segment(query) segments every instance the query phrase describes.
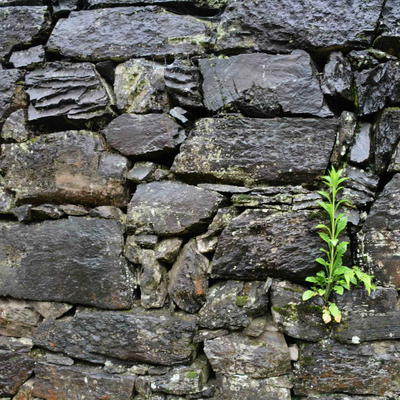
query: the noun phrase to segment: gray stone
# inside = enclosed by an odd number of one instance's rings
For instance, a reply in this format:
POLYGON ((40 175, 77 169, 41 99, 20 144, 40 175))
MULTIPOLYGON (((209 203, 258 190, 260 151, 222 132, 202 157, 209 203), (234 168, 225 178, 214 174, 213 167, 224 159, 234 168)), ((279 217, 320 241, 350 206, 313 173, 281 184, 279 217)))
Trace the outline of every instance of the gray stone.
POLYGON ((78 9, 79 5, 79 0, 52 0, 52 3, 53 13, 57 16, 68 14, 70 11, 74 11, 78 9))
POLYGON ((84 365, 62 366, 39 363, 35 369, 35 379, 33 395, 47 400, 56 399, 63 399, 80 400, 84 396, 90 395, 94 399, 106 399, 125 400, 131 398, 133 392, 136 379, 136 375, 115 375, 106 373, 100 368, 84 365))
POLYGON ((342 166, 343 162, 346 158, 347 153, 353 141, 355 134, 357 123, 357 116, 353 113, 347 111, 343 111, 340 116, 339 123, 338 132, 336 138, 336 142, 331 157, 331 162, 334 166, 338 167, 342 166))
POLYGON ((145 115, 123 114, 112 121, 104 131, 105 136, 110 146, 127 156, 132 156, 136 158, 156 158, 172 152, 185 140, 186 136, 183 129, 169 117, 165 114, 151 114, 145 115))
POLYGON ((152 364, 168 366, 191 362, 197 346, 193 344, 192 340, 196 330, 196 317, 179 313, 171 313, 166 310, 157 310, 145 311, 137 308, 126 312, 105 311, 84 309, 80 309, 72 319, 66 320, 44 321, 36 332, 34 340, 35 344, 55 352, 62 352, 72 357, 86 360, 97 363, 104 363, 107 357, 152 364))
POLYGON ((99 307, 112 309, 129 308, 133 302, 132 278, 125 261, 121 256, 123 241, 123 231, 116 221, 71 217, 56 221, 45 221, 39 224, 28 225, 3 222, 0 226, 0 272, 0 295, 43 301, 57 301, 91 305, 99 307))
POLYGON ((237 50, 250 49, 254 51, 287 52, 293 49, 323 50, 327 48, 345 49, 350 48, 365 48, 371 44, 382 8, 383 0, 373 0, 366 3, 362 0, 357 0, 342 2, 332 2, 328 0, 323 0, 316 2, 312 0, 306 0, 300 3, 296 1, 264 0, 256 2, 236 1, 230 3, 225 10, 218 28, 218 38, 216 50, 237 50))
POLYGON ((0 395, 2 397, 15 395, 18 391, 19 387, 29 378, 33 371, 35 362, 29 352, 32 347, 32 341, 29 339, 20 339, 5 337, 0 337, 0 395))
POLYGON ((395 398, 400 394, 400 383, 397 378, 400 372, 400 346, 399 341, 392 340, 388 341, 372 342, 367 344, 353 345, 347 345, 330 340, 325 340, 318 343, 303 343, 300 348, 300 357, 295 370, 294 390, 296 395, 307 395, 340 392, 350 394, 377 395, 395 398))
POLYGON ((124 254, 128 259, 130 261, 135 264, 140 264, 141 262, 142 251, 141 247, 137 244, 136 240, 136 236, 132 235, 128 235, 126 239, 126 241, 124 249, 124 254))
POLYGON ((249 325, 245 328, 243 332, 248 336, 253 337, 258 337, 266 330, 267 326, 267 319, 265 316, 263 317, 254 318, 249 325))
POLYGON ((97 72, 93 64, 87 63, 74 63, 62 61, 64 62, 57 62, 47 63, 41 68, 35 69, 26 75, 27 92, 30 98, 30 106, 28 112, 28 117, 30 121, 37 120, 48 117, 58 117, 65 116, 70 119, 88 119, 101 116, 109 112, 108 106, 114 103, 111 92, 107 85, 97 72))
POLYGON ((10 58, 10 62, 14 65, 15 68, 25 68, 32 69, 45 62, 45 50, 43 45, 38 45, 22 51, 13 52, 10 58))
POLYGON ((238 207, 253 208, 267 208, 288 209, 288 206, 291 205, 294 199, 292 193, 282 193, 270 196, 264 196, 256 193, 256 194, 251 193, 247 194, 233 195, 231 199, 234 206, 238 207), (278 207, 283 204, 283 207, 278 207))
POLYGON ((347 56, 347 58, 351 63, 352 67, 356 70, 361 71, 365 69, 370 69, 378 65, 379 63, 378 59, 376 59, 372 53, 370 53, 369 49, 365 49, 367 50, 354 50, 350 52, 347 56))
POLYGON ((12 140, 18 142, 22 142, 27 141, 30 135, 29 131, 26 126, 26 112, 21 109, 14 112, 8 117, 3 126, 1 132, 1 136, 5 141, 12 140))
POLYGON ((371 136, 371 129, 372 125, 368 123, 361 123, 360 126, 359 131, 355 137, 353 145, 350 152, 350 157, 349 162, 356 164, 367 164, 370 156, 371 136))
POLYGON ((385 400, 389 399, 387 397, 375 396, 353 396, 338 394, 333 394, 331 395, 315 395, 309 396, 305 399, 308 400, 385 400))
POLYGON ((278 332, 264 332, 259 338, 250 338, 240 333, 232 333, 228 335, 204 342, 204 350, 207 357, 211 364, 212 368, 215 372, 230 375, 247 375, 252 378, 263 378, 279 376, 288 373, 291 369, 291 365, 289 351, 283 334, 278 332))
POLYGON ((206 293, 208 286, 209 260, 198 251, 196 240, 191 240, 181 250, 169 274, 169 283, 168 290, 170 298, 182 309, 189 313, 197 313, 204 303, 206 299, 206 293))
POLYGON ((67 204, 63 204, 65 205, 60 205, 60 209, 66 214, 72 216, 83 216, 88 214, 88 209, 87 211, 85 207, 79 205, 67 204))
POLYGON ((252 189, 244 187, 231 185, 219 184, 215 184, 201 183, 197 185, 197 186, 201 188, 210 190, 218 192, 222 194, 228 194, 226 195, 235 194, 241 194, 250 193, 252 189))
POLYGON ((154 112, 167 112, 169 109, 169 100, 166 92, 164 75, 165 71, 165 67, 157 63, 143 59, 134 59, 120 64, 116 67, 115 74, 114 91, 116 95, 117 105, 120 111, 128 113, 135 113, 142 114, 154 112))
POLYGON ((14 207, 12 210, 13 215, 16 216, 19 222, 27 223, 32 221, 31 210, 32 206, 33 205, 30 204, 21 206, 17 207, 14 207))
POLYGON ((169 111, 169 115, 170 115, 179 123, 186 128, 190 129, 194 126, 191 120, 195 118, 194 115, 180 107, 174 107, 169 111))
POLYGON ((36 380, 33 378, 29 378, 19 389, 17 394, 13 398, 12 400, 31 400, 29 399, 37 400, 37 398, 34 398, 32 394, 34 382, 36 380))
POLYGON ((33 207, 30 210, 32 220, 58 219, 64 216, 65 216, 65 214, 60 207, 50 204, 44 204, 39 206, 33 207))
POLYGON ((224 328, 234 330, 244 328, 250 324, 252 318, 264 314, 268 307, 269 299, 268 294, 269 286, 264 282, 254 281, 252 282, 229 281, 218 283, 211 287, 207 293, 207 301, 199 313, 199 326, 210 329, 224 328))
POLYGON ((158 237, 155 235, 151 235, 141 234, 143 235, 139 235, 135 236, 135 241, 141 248, 150 249, 154 249, 158 241, 158 237))
POLYGON ((58 52, 65 56, 70 57, 93 60, 103 60, 108 58, 115 60, 124 60, 135 57, 162 57, 175 54, 184 55, 202 54, 212 41, 209 31, 215 26, 211 23, 199 20, 190 16, 171 14, 158 7, 123 7, 119 8, 72 12, 67 19, 60 20, 56 25, 47 44, 49 52, 58 52))
POLYGON ((72 309, 73 305, 71 304, 63 303, 57 302, 59 303, 49 302, 42 302, 30 301, 31 306, 46 319, 56 319, 62 316, 67 312, 72 309))
POLYGON ((3 214, 9 214, 13 212, 14 204, 14 197, 6 187, 3 177, 0 174, 0 215, 3 214))
MULTIPOLYGON (((22 78, 22 74, 20 70, 14 69, 9 70, 3 69, 0 65, 0 122, 3 118, 7 118, 11 112, 16 111, 12 109, 13 99, 18 88, 17 82, 22 78)), ((0 9, 0 13, 2 13, 4 9, 0 9)))
POLYGON ((388 167, 388 172, 396 172, 394 173, 400 172, 400 143, 399 143, 396 148, 393 154, 392 158, 388 167))
POLYGON ((111 87, 113 87, 115 80, 115 72, 117 64, 116 62, 109 60, 104 60, 106 61, 101 61, 97 63, 96 64, 96 69, 111 87))
POLYGON ((229 331, 225 329, 211 330, 201 329, 203 330, 198 330, 196 334, 193 339, 194 344, 195 343, 199 343, 203 342, 207 340, 211 340, 219 337, 228 335, 229 331))
POLYGON ((41 315, 27 302, 23 300, 0 298, 0 335, 7 336, 31 338, 36 328, 42 320, 41 315))
POLYGON ((46 30, 50 28, 50 17, 47 7, 33 6, 35 7, 8 7, 0 8, 0 36, 2 39, 0 46, 0 62, 11 52, 13 48, 23 44, 30 44, 34 40, 39 38, 46 30))
POLYGON ((175 261, 183 242, 183 240, 179 238, 166 238, 156 244, 155 250, 155 256, 159 261, 171 264, 175 261))
POLYGON ((306 114, 324 117, 333 115, 325 104, 319 81, 317 77, 317 71, 310 57, 306 52, 299 50, 289 55, 249 54, 234 56, 230 58, 204 59, 199 61, 203 77, 203 88, 206 107, 210 110, 215 111, 225 108, 232 107, 241 111, 244 115, 252 117, 268 117, 280 115, 281 111, 285 114, 306 114), (292 96, 293 92, 296 92, 296 96, 292 96))
POLYGON ((267 119, 233 118, 224 118, 220 119, 202 119, 196 123, 195 129, 191 132, 191 136, 181 146, 180 153, 175 159, 172 171, 187 177, 211 181, 218 180, 222 183, 251 185, 263 183, 271 184, 281 182, 293 184, 311 182, 325 172, 336 136, 337 123, 336 119, 309 119, 289 118, 267 119))
POLYGON ((114 206, 100 206, 90 210, 89 215, 90 217, 94 217, 106 219, 114 219, 121 222, 121 223, 125 223, 126 219, 126 215, 118 208, 114 206))
POLYGON ((133 168, 129 171, 126 178, 131 181, 135 183, 150 182, 154 177, 154 173, 157 169, 158 165, 152 162, 144 161, 135 163, 133 168))
POLYGON ((151 182, 153 183, 139 185, 128 207, 128 214, 127 225, 129 229, 133 230, 138 234, 144 233, 165 236, 177 235, 195 231, 199 228, 207 224, 216 212, 218 208, 224 201, 224 197, 216 193, 178 182, 151 182))
POLYGON ((156 258, 153 250, 141 250, 141 266, 139 280, 141 299, 141 305, 145 308, 162 308, 166 300, 168 292, 167 288, 168 284, 168 276, 166 267, 161 264, 156 258))
POLYGON ((203 235, 202 235, 195 238, 197 243, 198 251, 202 254, 207 254, 215 252, 218 243, 219 237, 217 236, 209 236, 207 234, 203 235))
POLYGON ((302 299, 302 295, 307 289, 306 287, 286 281, 280 281, 274 280, 271 291, 271 311, 274 322, 279 330, 291 337, 314 342, 327 337, 329 332, 322 319, 322 309, 323 303, 319 303, 317 299, 311 299, 305 303, 302 299))
POLYGON ((166 6, 177 5, 182 8, 186 5, 193 5, 202 9, 208 9, 217 10, 224 7, 228 0, 221 0, 217 1, 213 0, 138 0, 88 0, 88 5, 89 9, 94 8, 125 6, 137 5, 139 3, 145 5, 153 5, 157 4, 166 6))
POLYGON ((21 144, 2 144, 2 158, 0 162, 0 168, 5 172, 4 176, 7 188, 15 192, 16 201, 20 204, 28 202, 62 204, 68 202, 94 206, 103 205, 111 205, 123 207, 127 204, 128 191, 124 184, 124 177, 129 163, 125 157, 105 151, 101 140, 101 136, 87 131, 68 131, 45 135, 21 144))

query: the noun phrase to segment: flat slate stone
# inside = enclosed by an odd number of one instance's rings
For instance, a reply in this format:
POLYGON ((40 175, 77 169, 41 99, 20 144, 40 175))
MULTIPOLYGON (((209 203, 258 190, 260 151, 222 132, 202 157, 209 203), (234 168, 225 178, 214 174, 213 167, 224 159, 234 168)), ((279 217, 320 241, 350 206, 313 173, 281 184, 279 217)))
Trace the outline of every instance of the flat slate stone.
POLYGON ((285 52, 295 49, 317 50, 327 48, 345 49, 350 48, 366 48, 371 44, 384 2, 383 0, 372 0, 366 3, 362 0, 357 0, 342 2, 333 2, 329 0, 307 0, 300 2, 293 0, 287 0, 283 2, 279 0, 262 0, 255 3, 242 0, 230 2, 225 11, 218 29, 218 38, 216 46, 217 51, 250 49, 254 51, 285 52))
POLYGON ((179 182, 151 182, 153 183, 139 185, 128 207, 127 225, 128 229, 134 230, 136 234, 144 233, 165 236, 177 235, 195 231, 199 228, 206 225, 217 211, 219 205, 224 201, 224 197, 217 193, 179 182))
POLYGON ((125 259, 121 257, 123 242, 123 232, 117 221, 74 217, 35 224, 0 223, 0 230, 0 295, 43 301, 56 301, 90 305, 102 308, 117 309, 129 308, 133 302, 133 279, 127 267, 125 259))
POLYGON ((88 0, 88 8, 91 9, 91 8, 125 6, 137 5, 139 3, 145 5, 154 5, 156 4, 169 6, 172 5, 192 5, 196 6, 200 8, 218 9, 223 8, 225 4, 225 0, 220 1, 210 0, 88 0))
POLYGON ((119 207, 126 207, 128 200, 128 191, 125 185, 125 174, 128 169, 128 161, 125 157, 105 151, 100 135, 86 131, 66 131, 40 136, 25 143, 7 144, 2 144, 2 157, 0 161, 0 168, 4 173, 5 184, 6 188, 15 192, 16 202, 21 203, 29 203, 33 204, 50 203, 56 204, 75 203, 94 206, 105 205, 113 205, 119 207))
POLYGON ((162 57, 175 54, 184 55, 202 54, 212 41, 210 34, 214 26, 211 22, 205 22, 190 16, 172 14, 160 8, 154 7, 118 7, 116 8, 72 12, 67 19, 61 19, 56 25, 47 44, 49 52, 58 52, 65 56, 89 60, 98 60, 111 59, 120 61, 135 57, 162 57))
POLYGON ((13 52, 10 58, 10 62, 14 65, 15 68, 32 68, 44 62, 45 60, 45 50, 43 45, 38 45, 25 50, 13 52))
POLYGON ((36 332, 34 343, 39 346, 57 352, 62 352, 72 357, 81 359, 96 363, 104 363, 107 357, 111 357, 131 361, 168 366, 190 362, 193 358, 196 347, 192 342, 196 329, 196 317, 185 314, 177 313, 172 314, 167 310, 157 310, 145 311, 138 308, 126 312, 104 311, 85 309, 80 309, 72 319, 66 320, 44 321, 36 332))
POLYGON ((252 117, 267 117, 276 116, 282 113, 287 114, 298 114, 313 115, 319 117, 334 116, 326 106, 317 76, 317 71, 310 57, 305 51, 298 50, 289 55, 251 54, 244 54, 229 58, 201 59, 199 63, 203 77, 203 88, 205 104, 208 109, 214 111, 229 107, 235 108, 241 111, 244 115, 252 117), (292 96, 295 91, 296 96, 292 96))
POLYGON ((172 170, 186 177, 210 181, 218 181, 229 184, 250 185, 265 183, 283 183, 292 184, 313 182, 326 170, 335 140, 337 128, 337 119, 311 119, 289 118, 266 119, 238 118, 229 118, 213 119, 209 118, 198 121, 190 136, 181 146, 180 153, 175 159, 172 170))

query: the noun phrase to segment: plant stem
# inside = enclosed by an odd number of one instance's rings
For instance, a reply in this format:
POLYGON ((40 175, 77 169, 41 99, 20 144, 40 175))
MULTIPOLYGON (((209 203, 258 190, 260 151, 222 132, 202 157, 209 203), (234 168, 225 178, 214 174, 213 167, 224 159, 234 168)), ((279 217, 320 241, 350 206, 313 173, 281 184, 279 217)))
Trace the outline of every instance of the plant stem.
MULTIPOLYGON (((336 247, 332 243, 330 247, 331 252, 330 259, 329 271, 328 284, 324 298, 324 301, 326 304, 329 298, 332 290, 333 281, 332 283, 333 277, 334 262, 334 258, 336 247)), ((331 240, 334 241, 335 239, 335 202, 336 190, 336 186, 334 183, 332 186, 332 204, 331 202, 332 207, 330 215, 331 223, 331 240)))

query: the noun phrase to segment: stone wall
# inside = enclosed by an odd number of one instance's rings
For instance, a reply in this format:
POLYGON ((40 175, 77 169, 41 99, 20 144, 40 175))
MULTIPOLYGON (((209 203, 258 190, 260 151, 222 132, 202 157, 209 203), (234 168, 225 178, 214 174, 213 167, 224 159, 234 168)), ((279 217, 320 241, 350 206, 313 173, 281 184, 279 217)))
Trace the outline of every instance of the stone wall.
POLYGON ((0 0, 0 399, 125 400, 237 399, 246 400, 395 400, 400 398, 400 185, 400 29, 400 6, 393 0, 0 0), (344 314, 342 324, 323 325, 319 301, 301 302, 306 277, 317 272, 321 244, 316 227, 325 218, 318 205, 321 177, 330 165, 341 166, 347 161, 345 195, 353 203, 343 210, 349 217, 347 266, 357 264, 376 277, 378 288, 370 297, 359 287, 335 299, 344 314))

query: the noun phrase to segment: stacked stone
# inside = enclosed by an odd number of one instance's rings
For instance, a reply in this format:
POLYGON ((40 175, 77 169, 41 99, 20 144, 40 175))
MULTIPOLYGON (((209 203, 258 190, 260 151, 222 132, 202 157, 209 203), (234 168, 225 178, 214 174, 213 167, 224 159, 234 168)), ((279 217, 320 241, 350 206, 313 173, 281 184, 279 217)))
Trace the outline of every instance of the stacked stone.
POLYGON ((400 109, 400 8, 395 0, 346 1, 238 0, 0 0, 0 399, 29 400, 103 399, 124 400, 236 399, 251 400, 391 400, 400 398, 400 265, 400 109), (357 264, 376 277, 378 289, 370 296, 360 287, 335 298, 343 314, 342 324, 324 325, 318 300, 302 301, 306 277, 319 271, 320 241, 316 227, 324 218, 316 192, 329 165, 341 166, 347 161, 345 197, 352 201, 343 211, 349 216, 349 228, 344 237, 351 242, 351 254, 346 255, 347 266, 357 264))

